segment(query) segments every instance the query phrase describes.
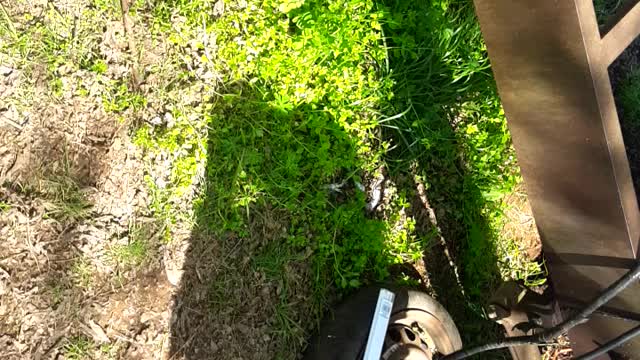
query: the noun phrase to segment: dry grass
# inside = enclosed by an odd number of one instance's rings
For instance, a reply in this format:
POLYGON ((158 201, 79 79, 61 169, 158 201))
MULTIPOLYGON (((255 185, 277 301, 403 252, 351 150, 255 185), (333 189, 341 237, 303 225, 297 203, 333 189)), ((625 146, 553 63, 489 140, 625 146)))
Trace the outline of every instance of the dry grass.
POLYGON ((112 20, 117 23, 109 1, 89 4, 75 1, 18 1, 3 5, 0 14, 0 35, 0 98, 0 116, 11 118, 12 122, 0 121, 0 235, 0 339, 0 358, 17 359, 58 357, 70 359, 162 358, 169 318, 167 310, 170 294, 160 261, 159 236, 154 233, 155 221, 149 216, 147 192, 143 177, 144 168, 139 151, 129 138, 123 118, 133 113, 136 98, 125 93, 108 99, 121 113, 108 113, 106 95, 110 95, 129 77, 128 58, 122 55, 123 34, 102 32, 112 20))
POLYGON ((513 193, 506 198, 505 225, 502 230, 502 235, 513 240, 527 256, 528 260, 536 260, 541 254, 542 247, 535 220, 527 196, 523 183, 517 187, 513 193))

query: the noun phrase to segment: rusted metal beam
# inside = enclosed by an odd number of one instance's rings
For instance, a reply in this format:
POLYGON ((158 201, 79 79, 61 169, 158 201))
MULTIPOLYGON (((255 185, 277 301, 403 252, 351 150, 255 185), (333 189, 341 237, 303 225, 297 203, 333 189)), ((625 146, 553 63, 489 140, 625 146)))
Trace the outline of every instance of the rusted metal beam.
POLYGON ((622 9, 622 15, 614 17, 614 25, 606 33, 602 39, 602 53, 605 58, 605 63, 608 65, 612 64, 623 51, 630 45, 632 41, 640 35, 640 1, 633 1, 626 7, 622 9))
MULTIPOLYGON (((556 292, 566 298, 588 301, 626 272, 620 265, 635 262, 640 236, 640 216, 608 73, 608 67, 614 58, 610 53, 623 51, 619 47, 629 43, 635 30, 638 7, 634 7, 602 40, 591 0, 474 0, 526 187, 542 240, 556 292)), ((584 353, 629 329, 630 323, 611 318, 597 318, 572 332, 576 354, 584 353)), ((640 286, 634 286, 615 299, 609 306, 631 313, 640 313, 640 286)), ((640 354, 640 340, 626 345, 625 351, 633 355, 640 354)))

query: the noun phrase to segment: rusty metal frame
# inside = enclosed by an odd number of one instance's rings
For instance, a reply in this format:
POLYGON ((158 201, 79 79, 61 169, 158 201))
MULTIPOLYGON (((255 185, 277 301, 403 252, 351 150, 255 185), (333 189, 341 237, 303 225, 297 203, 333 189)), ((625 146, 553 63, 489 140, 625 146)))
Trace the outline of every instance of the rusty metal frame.
MULTIPOLYGON (((476 9, 531 204, 542 240, 555 290, 562 298, 587 301, 622 275, 637 260, 640 237, 640 216, 608 72, 608 68, 640 33, 640 2, 634 1, 622 10, 603 34, 599 30, 592 0, 474 0, 476 9)), ((631 328, 633 324, 616 318, 597 318, 571 332, 575 352, 579 355, 631 328)), ((629 313, 640 314, 640 286, 634 285, 609 305, 629 313)), ((623 351, 634 356, 640 353, 640 339, 625 346, 623 351)))

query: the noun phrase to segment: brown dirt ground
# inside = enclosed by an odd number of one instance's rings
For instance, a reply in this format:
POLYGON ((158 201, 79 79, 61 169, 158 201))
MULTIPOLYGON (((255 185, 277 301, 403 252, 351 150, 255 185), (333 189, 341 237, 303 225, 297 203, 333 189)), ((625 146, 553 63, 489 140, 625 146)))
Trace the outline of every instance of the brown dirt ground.
MULTIPOLYGON (((171 287, 165 276, 158 255, 162 249, 154 237, 159 230, 148 209, 149 199, 143 179, 144 169, 141 152, 131 141, 127 133, 128 122, 104 110, 100 95, 105 79, 87 71, 61 66, 56 72, 63 90, 61 96, 53 96, 45 80, 45 63, 30 64, 8 56, 1 56, 0 96, 0 200, 4 206, 0 216, 0 359, 17 359, 72 358, 72 346, 87 342, 93 343, 79 356, 93 358, 164 358, 168 348, 167 330, 170 317, 167 305, 171 298, 171 287), (115 252, 130 243, 132 224, 141 224, 150 233, 148 253, 142 263, 132 267, 118 262, 115 252), (83 208, 77 217, 60 217, 61 207, 69 196, 82 198, 83 208), (88 90, 89 95, 77 95, 80 87, 88 90)), ((77 3, 62 1, 50 3, 36 2, 2 5, 8 14, 17 18, 25 14, 37 17, 49 5, 64 13, 83 10, 77 3)), ((116 57, 121 48, 111 40, 117 23, 104 33, 99 44, 105 58, 116 57)), ((113 79, 126 67, 121 59, 111 62, 106 78, 113 79)), ((23 24, 15 23, 19 32, 23 24)))
POLYGON ((1 181, 4 185, 0 198, 10 206, 0 216, 0 267, 2 275, 0 285, 0 307, 3 347, 0 353, 1 358, 38 358, 55 357, 60 348, 64 349, 66 339, 83 335, 101 343, 111 343, 119 357, 134 358, 159 357, 164 339, 160 337, 168 322, 167 304, 170 294, 166 279, 156 274, 160 264, 154 260, 139 273, 123 269, 112 261, 110 250, 127 243, 131 221, 151 221, 147 209, 147 195, 142 178, 143 173, 139 151, 129 140, 120 122, 102 112, 98 103, 84 99, 70 99, 67 104, 52 103, 44 100, 30 110, 29 121, 19 129, 4 127, 0 130, 1 181), (76 221, 61 221, 52 216, 52 200, 40 188, 49 186, 51 181, 70 181, 79 185, 79 190, 91 205, 90 214, 76 221), (73 270, 79 263, 87 267, 85 274, 73 270), (54 176, 61 172, 65 172, 59 180, 54 176))

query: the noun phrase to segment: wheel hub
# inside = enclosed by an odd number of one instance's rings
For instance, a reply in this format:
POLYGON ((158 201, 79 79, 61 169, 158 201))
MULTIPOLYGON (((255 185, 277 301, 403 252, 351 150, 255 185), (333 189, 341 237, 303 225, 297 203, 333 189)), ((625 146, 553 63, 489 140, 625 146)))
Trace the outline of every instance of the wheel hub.
POLYGON ((382 356, 382 360, 432 360, 435 354, 448 353, 452 351, 452 344, 442 326, 441 322, 431 314, 427 312, 415 309, 406 309, 395 314, 391 317, 385 339, 384 350, 382 356))
POLYGON ((382 355, 382 360, 432 360, 432 352, 423 331, 419 330, 417 324, 411 327, 401 324, 393 324, 388 328, 385 340, 385 347, 386 349, 382 355))

